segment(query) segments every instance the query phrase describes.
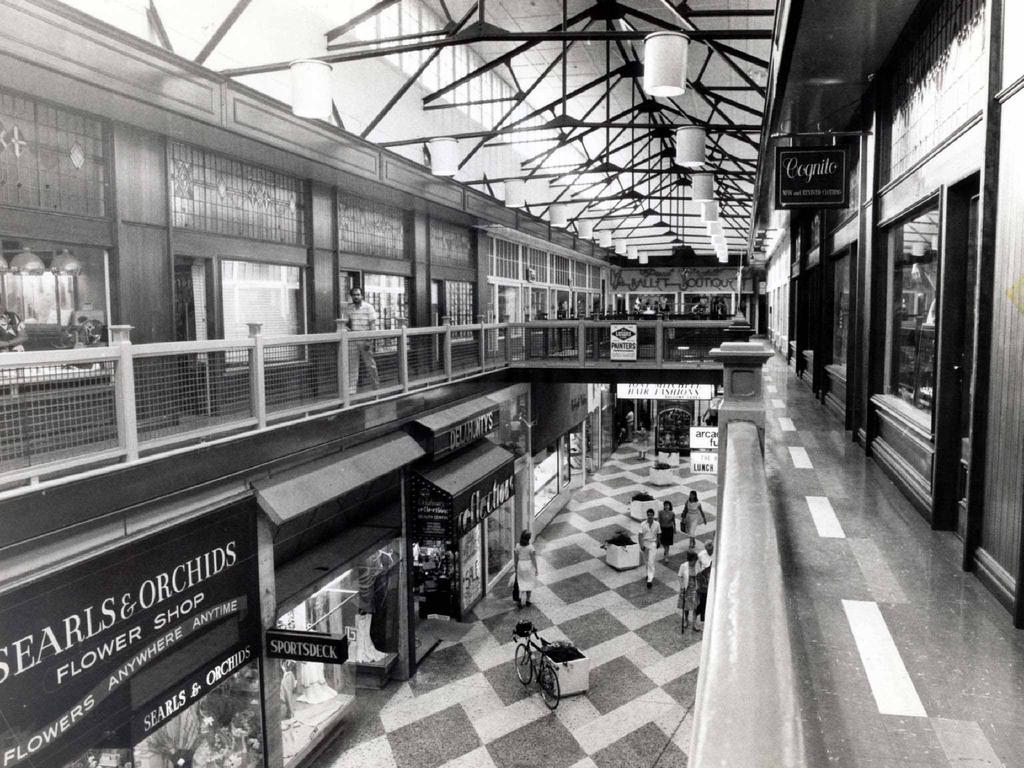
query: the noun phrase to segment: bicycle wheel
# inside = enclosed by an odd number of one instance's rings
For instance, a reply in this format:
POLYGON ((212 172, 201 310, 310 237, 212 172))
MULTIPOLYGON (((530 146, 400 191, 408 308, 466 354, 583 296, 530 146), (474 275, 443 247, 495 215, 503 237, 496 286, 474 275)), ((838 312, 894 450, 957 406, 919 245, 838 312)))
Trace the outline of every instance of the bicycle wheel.
POLYGON ((538 673, 540 687, 543 700, 547 707, 551 710, 557 708, 560 698, 560 687, 556 670, 552 662, 545 658, 538 673))
POLYGON ((516 649, 514 661, 516 670, 517 677, 524 686, 531 682, 533 675, 533 667, 528 648, 525 644, 519 644, 516 649))

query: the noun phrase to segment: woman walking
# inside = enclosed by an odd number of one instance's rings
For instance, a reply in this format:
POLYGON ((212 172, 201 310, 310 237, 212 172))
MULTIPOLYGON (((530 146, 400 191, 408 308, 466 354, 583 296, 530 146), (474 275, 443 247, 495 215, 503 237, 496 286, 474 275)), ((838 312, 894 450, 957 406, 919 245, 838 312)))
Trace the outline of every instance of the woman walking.
POLYGON ((514 564, 520 595, 526 606, 531 606, 530 596, 536 586, 537 565, 535 548, 531 544, 531 532, 525 529, 521 534, 520 539, 514 554, 514 564))
POLYGON ((696 491, 691 490, 683 512, 680 521, 681 532, 689 535, 690 539, 689 545, 691 549, 695 548, 695 534, 699 519, 702 524, 707 524, 707 519, 697 495, 696 491))
POLYGON ((695 550, 691 548, 686 553, 686 559, 680 566, 678 573, 680 590, 677 604, 682 610, 682 617, 681 632, 685 632, 686 628, 693 623, 698 600, 697 595, 698 577, 697 572, 698 556, 695 550))

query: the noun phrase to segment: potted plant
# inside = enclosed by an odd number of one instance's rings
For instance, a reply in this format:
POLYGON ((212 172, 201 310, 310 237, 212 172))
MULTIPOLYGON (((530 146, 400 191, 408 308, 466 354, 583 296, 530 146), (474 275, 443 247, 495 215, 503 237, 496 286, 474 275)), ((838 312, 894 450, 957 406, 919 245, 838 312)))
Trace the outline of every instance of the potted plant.
POLYGON ((675 477, 673 467, 668 463, 664 461, 658 461, 653 465, 649 475, 649 482, 654 485, 663 486, 670 485, 675 482, 675 477))
POLYGON ((639 546, 632 536, 620 529, 604 543, 603 547, 606 551, 606 563, 617 570, 624 570, 639 567, 639 546))
POLYGON ((654 498, 649 493, 642 491, 634 494, 631 500, 627 506, 627 515, 633 519, 638 521, 642 521, 646 519, 645 510, 653 505, 654 498))

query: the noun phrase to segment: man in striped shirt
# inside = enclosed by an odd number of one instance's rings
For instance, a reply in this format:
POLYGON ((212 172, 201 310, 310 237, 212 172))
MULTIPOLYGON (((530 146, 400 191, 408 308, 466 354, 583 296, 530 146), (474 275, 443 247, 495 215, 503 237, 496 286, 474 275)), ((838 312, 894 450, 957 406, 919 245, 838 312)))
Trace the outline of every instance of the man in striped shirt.
MULTIPOLYGON (((361 368, 365 371, 364 382, 368 379, 374 389, 379 387, 379 378, 376 364, 372 350, 372 340, 349 341, 349 393, 354 394, 357 390, 361 368)), ((363 301, 363 294, 361 288, 355 287, 350 290, 351 305, 347 314, 347 328, 352 331, 376 330, 377 313, 373 306, 363 301)))

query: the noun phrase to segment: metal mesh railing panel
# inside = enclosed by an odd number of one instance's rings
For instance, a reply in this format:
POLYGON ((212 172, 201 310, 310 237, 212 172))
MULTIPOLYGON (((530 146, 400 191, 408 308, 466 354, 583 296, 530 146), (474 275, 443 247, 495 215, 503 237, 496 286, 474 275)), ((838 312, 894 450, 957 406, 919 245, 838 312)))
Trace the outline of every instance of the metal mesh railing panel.
POLYGON ((474 370, 479 370, 481 366, 480 361, 480 330, 459 332, 459 338, 453 337, 451 344, 452 373, 463 373, 474 370))
POLYGON ((134 384, 138 438, 140 443, 179 434, 217 427, 252 418, 250 365, 248 348, 218 352, 170 354, 151 357, 139 357, 134 360, 134 384))
POLYGON ((415 335, 407 337, 407 361, 408 379, 411 385, 417 382, 440 378, 444 375, 444 353, 443 349, 444 337, 442 333, 426 335, 415 335))
POLYGON ((89 452, 117 448, 118 441, 114 378, 116 365, 112 360, 78 366, 67 365, 27 366, 0 370, 0 472, 7 472, 47 462, 78 458, 89 452))
POLYGON ((578 358, 577 332, 578 326, 574 325, 565 327, 556 327, 530 328, 526 329, 526 358, 531 359, 571 359, 578 358))
POLYGON ((350 398, 367 396, 375 392, 400 385, 399 358, 399 338, 397 333, 395 337, 369 340, 348 340, 348 385, 350 398))
POLYGON ((511 330, 502 331, 496 328, 493 328, 484 330, 485 344, 485 363, 488 367, 492 367, 505 364, 507 358, 507 350, 508 336, 511 330))
POLYGON ((717 328, 710 329, 696 328, 664 328, 663 333, 663 359, 668 362, 708 361, 710 350, 721 345, 727 339, 723 329, 717 328))
POLYGON ((268 413, 333 401, 339 399, 338 382, 338 344, 329 342, 298 345, 293 344, 275 345, 269 344, 264 348, 266 408, 268 413))

